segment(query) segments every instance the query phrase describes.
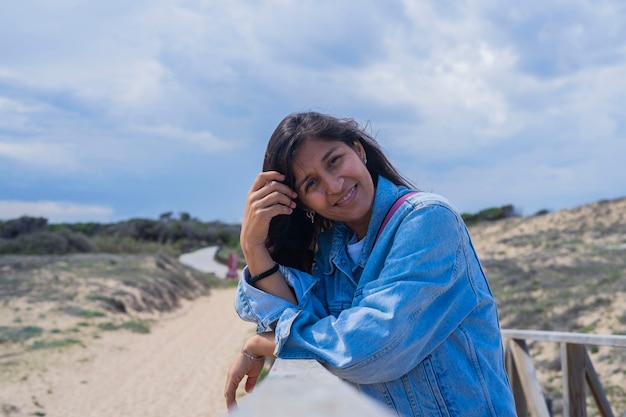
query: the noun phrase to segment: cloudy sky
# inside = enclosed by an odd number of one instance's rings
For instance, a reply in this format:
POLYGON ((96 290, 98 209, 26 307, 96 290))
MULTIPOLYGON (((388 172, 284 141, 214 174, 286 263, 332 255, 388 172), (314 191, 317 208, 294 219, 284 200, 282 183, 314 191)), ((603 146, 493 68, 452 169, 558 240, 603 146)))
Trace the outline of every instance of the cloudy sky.
POLYGON ((73 0, 25 0, 0 2, 0 220, 27 215, 44 216, 52 222, 115 221, 136 217, 157 218, 162 212, 186 212, 205 221, 239 222, 248 188, 261 167, 266 140, 282 117, 294 111, 315 110, 356 119, 369 127, 398 168, 423 189, 446 195, 461 212, 475 212, 487 207, 513 204, 525 216, 542 209, 559 210, 599 200, 626 197, 626 3, 622 0, 530 0, 518 3, 487 0, 328 1, 322 0, 112 0, 104 2, 73 0))

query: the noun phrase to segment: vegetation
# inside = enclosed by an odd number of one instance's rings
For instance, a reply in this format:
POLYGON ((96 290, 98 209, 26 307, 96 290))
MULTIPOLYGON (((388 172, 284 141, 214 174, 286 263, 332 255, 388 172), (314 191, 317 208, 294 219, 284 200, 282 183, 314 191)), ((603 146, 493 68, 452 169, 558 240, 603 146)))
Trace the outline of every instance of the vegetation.
MULTIPOLYGON (((105 224, 91 222, 85 223, 69 223, 49 224, 47 218, 26 216, 0 222, 0 254, 56 255, 78 253, 141 254, 163 252, 173 256, 211 245, 218 245, 223 247, 217 255, 217 259, 225 263, 229 253, 233 252, 238 255, 238 260, 243 263, 243 257, 239 248, 240 225, 217 222, 204 222, 192 217, 189 213, 183 212, 176 218, 171 211, 160 215, 158 219, 136 218, 115 223, 105 224)), ((462 214, 464 221, 470 226, 481 222, 498 220, 518 216, 517 212, 511 204, 500 207, 488 208, 474 214, 466 213, 462 214)), ((546 214, 546 210, 537 214, 546 214)))
POLYGON ((38 337, 43 333, 43 328, 36 326, 10 327, 11 326, 0 326, 0 344, 7 343, 19 343, 28 339, 38 337))
POLYGON ((136 218, 111 224, 89 223, 75 223, 49 224, 47 218, 24 216, 19 218, 0 222, 0 254, 31 254, 36 255, 82 253, 108 253, 131 254, 165 252, 173 256, 196 249, 212 245, 224 246, 238 248, 240 226, 214 222, 203 222, 192 217, 187 213, 181 213, 178 219, 169 212, 160 215, 158 220, 136 218))
POLYGON ((495 207, 482 210, 475 214, 463 213, 462 217, 465 223, 469 226, 485 221, 491 221, 509 218, 512 217, 518 217, 519 215, 515 209, 513 205, 506 205, 499 208, 495 207))

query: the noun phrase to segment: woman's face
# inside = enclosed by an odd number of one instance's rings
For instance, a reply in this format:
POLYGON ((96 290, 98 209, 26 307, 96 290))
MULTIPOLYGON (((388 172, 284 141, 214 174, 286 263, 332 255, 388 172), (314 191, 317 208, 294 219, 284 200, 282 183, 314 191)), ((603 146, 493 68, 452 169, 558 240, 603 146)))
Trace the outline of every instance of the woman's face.
POLYGON ((292 165, 295 181, 295 190, 301 202, 309 209, 331 220, 343 222, 355 232, 359 238, 363 237, 367 231, 371 215, 375 191, 371 176, 365 165, 365 152, 360 142, 355 142, 353 148, 340 141, 327 141, 316 139, 312 139, 305 142, 297 151, 292 165))

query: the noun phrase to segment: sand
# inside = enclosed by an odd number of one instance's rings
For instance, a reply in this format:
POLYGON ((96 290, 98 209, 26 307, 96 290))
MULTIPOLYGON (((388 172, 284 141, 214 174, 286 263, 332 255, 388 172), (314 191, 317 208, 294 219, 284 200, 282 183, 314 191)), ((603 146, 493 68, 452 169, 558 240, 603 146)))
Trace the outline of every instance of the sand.
MULTIPOLYGON (((210 417, 226 415, 226 409, 223 398, 225 376, 231 361, 246 338, 254 332, 254 325, 241 321, 233 309, 235 289, 216 289, 208 296, 185 304, 182 308, 153 324, 150 334, 139 334, 121 331, 111 332, 87 345, 70 347, 57 352, 47 350, 29 354, 30 371, 0 381, 0 415, 15 417, 28 416, 64 417, 159 416, 210 417)), ((4 356, 3 361, 11 360, 4 356)))

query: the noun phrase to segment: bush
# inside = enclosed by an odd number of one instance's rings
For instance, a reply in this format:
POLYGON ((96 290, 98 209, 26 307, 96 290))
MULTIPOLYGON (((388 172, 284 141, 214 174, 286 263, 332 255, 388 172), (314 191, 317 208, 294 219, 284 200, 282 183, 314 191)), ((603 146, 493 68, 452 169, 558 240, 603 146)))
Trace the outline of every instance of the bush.
POLYGON ((471 225, 483 221, 491 221, 513 217, 518 216, 518 215, 513 205, 507 205, 497 208, 497 207, 485 209, 475 214, 463 213, 462 217, 464 221, 467 225, 471 225))
POLYGON ((183 212, 178 220, 172 217, 172 212, 162 214, 160 220, 154 220, 138 218, 111 224, 85 223, 48 225, 47 219, 24 216, 15 220, 0 221, 0 254, 56 254, 97 252, 112 253, 154 253, 164 250, 173 255, 216 244, 237 247, 239 242, 240 225, 230 225, 219 222, 204 223, 183 212))
POLYGON ((22 234, 12 239, 0 239, 0 254, 35 254, 39 255, 48 254, 64 254, 77 252, 82 253, 95 252, 95 246, 88 238, 80 233, 75 233, 68 230, 64 230, 60 233, 56 233, 48 231, 43 231, 26 234, 22 234))
POLYGON ((12 239, 22 235, 42 231, 47 228, 47 219, 40 217, 21 216, 20 218, 4 222, 0 231, 0 238, 5 238, 12 239))
POLYGON ((64 254, 68 252, 68 245, 67 241, 63 236, 50 232, 37 232, 29 234, 20 235, 16 238, 0 242, 0 253, 5 254, 64 254))
POLYGON ((94 244, 88 237, 81 233, 73 232, 67 228, 62 231, 62 235, 67 241, 68 251, 71 252, 87 253, 94 252, 96 248, 94 244))

